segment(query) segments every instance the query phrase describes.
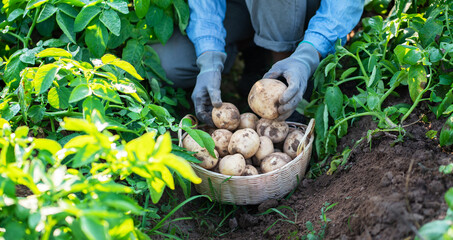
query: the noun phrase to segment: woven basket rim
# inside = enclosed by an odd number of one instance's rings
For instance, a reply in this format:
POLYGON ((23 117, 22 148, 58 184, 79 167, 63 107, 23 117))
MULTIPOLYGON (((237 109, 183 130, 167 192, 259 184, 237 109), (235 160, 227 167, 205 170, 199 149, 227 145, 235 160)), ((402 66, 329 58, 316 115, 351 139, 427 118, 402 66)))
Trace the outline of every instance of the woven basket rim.
MULTIPOLYGON (((202 172, 206 173, 207 175, 216 176, 222 179, 235 179, 239 180, 244 179, 250 180, 250 179, 266 177, 266 176, 276 174, 274 173, 280 172, 292 167, 292 166, 297 164, 300 159, 302 159, 303 155, 307 153, 311 147, 312 144, 314 140, 314 135, 311 135, 310 140, 308 145, 310 145, 310 148, 305 148, 303 152, 302 152, 289 162, 283 166, 270 172, 257 174, 258 175, 241 176, 223 175, 225 174, 218 173, 209 169, 206 169, 196 164, 197 163, 190 162, 191 166, 202 172)), ((293 128, 296 127, 302 127, 306 129, 308 126, 305 124, 296 122, 286 121, 286 122, 289 126, 293 128)), ((182 140, 187 134, 186 132, 182 137, 182 140)))

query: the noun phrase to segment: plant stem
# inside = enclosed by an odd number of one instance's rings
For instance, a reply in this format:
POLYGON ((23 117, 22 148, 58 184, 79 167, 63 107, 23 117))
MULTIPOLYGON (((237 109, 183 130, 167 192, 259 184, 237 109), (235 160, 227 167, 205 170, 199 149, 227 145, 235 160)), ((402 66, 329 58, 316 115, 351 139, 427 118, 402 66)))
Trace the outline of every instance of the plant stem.
POLYGON ((82 117, 83 115, 83 114, 78 112, 64 111, 60 111, 58 112, 45 112, 45 117, 59 117, 63 116, 72 117, 82 117))
POLYGON ((366 82, 366 78, 363 76, 356 76, 354 77, 346 78, 343 80, 337 82, 336 84, 337 86, 344 83, 355 80, 360 79, 365 80, 366 82))
POLYGON ((397 82, 395 82, 391 88, 387 90, 381 98, 378 106, 380 110, 383 103, 386 99, 396 88, 397 87, 399 86, 399 82, 402 80, 397 80, 397 82))
POLYGON ((51 129, 54 134, 55 130, 55 125, 52 117, 51 119, 50 117, 51 129))
POLYGON ((398 126, 391 121, 388 117, 384 117, 380 114, 376 112, 363 112, 365 113, 360 113, 352 115, 340 120, 336 125, 329 130, 329 134, 332 134, 334 130, 338 127, 344 122, 353 118, 365 116, 374 116, 380 119, 380 120, 384 120, 391 128, 397 128, 398 126))
POLYGON ((26 37, 25 38, 26 42, 25 40, 24 48, 28 48, 28 43, 30 39, 31 41, 31 35, 33 31, 36 24, 39 13, 40 7, 37 7, 35 11, 35 13, 32 24, 28 32, 26 37))
POLYGON ((354 56, 354 57, 358 63, 359 66, 361 70, 363 75, 364 75, 366 83, 368 84, 369 81, 369 77, 361 61, 359 56, 358 51, 357 51, 356 55, 351 55, 354 56))
POLYGON ((23 43, 24 47, 27 45, 27 44, 24 38, 16 34, 11 32, 7 32, 7 34, 9 34, 14 37, 15 37, 23 43))
POLYGON ((144 229, 146 226, 146 211, 148 207, 149 203, 150 193, 148 192, 144 195, 146 196, 145 199, 145 203, 144 207, 145 211, 143 213, 142 218, 142 222, 141 227, 144 229))

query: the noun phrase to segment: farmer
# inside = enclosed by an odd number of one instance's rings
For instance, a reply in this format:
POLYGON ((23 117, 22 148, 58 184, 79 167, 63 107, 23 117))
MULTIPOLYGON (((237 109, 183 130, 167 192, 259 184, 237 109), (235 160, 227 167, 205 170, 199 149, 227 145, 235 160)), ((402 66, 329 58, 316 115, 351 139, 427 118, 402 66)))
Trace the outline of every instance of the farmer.
POLYGON ((237 44, 252 38, 255 44, 272 52, 273 65, 262 78, 276 78, 283 77, 288 82, 288 88, 280 98, 279 119, 283 120, 291 115, 302 98, 306 90, 308 80, 316 69, 321 59, 334 51, 335 42, 339 39, 345 44, 347 35, 359 21, 363 10, 364 0, 288 0, 284 1, 270 0, 189 0, 190 18, 188 26, 186 30, 187 36, 182 35, 179 31, 174 31, 173 35, 165 45, 154 44, 153 47, 159 55, 168 78, 174 82, 176 87, 186 88, 195 86, 192 95, 196 116, 202 121, 212 125, 211 113, 212 107, 218 107, 222 104, 220 88, 222 72, 228 72, 232 66, 238 51, 237 44))

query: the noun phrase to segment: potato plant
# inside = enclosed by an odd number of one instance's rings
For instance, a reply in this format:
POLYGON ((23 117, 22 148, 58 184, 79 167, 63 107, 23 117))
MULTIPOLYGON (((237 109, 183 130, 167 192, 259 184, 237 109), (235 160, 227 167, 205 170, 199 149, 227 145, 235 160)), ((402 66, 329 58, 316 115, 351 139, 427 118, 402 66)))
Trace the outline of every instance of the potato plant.
MULTIPOLYGON (((453 4, 447 1, 396 1, 394 8, 385 20, 379 15, 362 20, 364 31, 358 32, 347 47, 336 44, 336 53, 325 58, 321 63, 314 75, 314 93, 309 103, 301 104, 299 110, 316 119, 316 150, 318 156, 324 163, 329 156, 337 154, 337 140, 347 133, 348 126, 359 117, 370 116, 378 122, 378 129, 369 131, 367 139, 371 140, 373 134, 384 131, 396 133, 399 141, 403 140, 406 133, 407 118, 422 103, 427 104, 436 117, 446 117, 446 122, 440 133, 435 133, 441 146, 453 145, 453 114, 453 81, 452 68, 453 44, 451 19, 453 4), (392 96, 398 96, 401 89, 407 90, 411 100, 410 104, 403 103, 389 104, 388 99, 392 96), (344 94, 347 85, 350 90, 344 94)), ((338 165, 346 163, 347 157, 332 160, 329 172, 335 171, 338 165)), ((339 156, 350 154, 349 149, 339 156)))

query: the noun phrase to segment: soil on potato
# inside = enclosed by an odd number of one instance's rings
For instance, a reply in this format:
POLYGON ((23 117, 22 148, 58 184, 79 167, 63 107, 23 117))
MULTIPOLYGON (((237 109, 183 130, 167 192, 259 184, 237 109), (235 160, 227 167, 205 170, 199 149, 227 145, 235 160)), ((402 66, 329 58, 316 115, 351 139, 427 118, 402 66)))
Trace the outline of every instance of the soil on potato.
MULTIPOLYGON (((443 194, 453 185, 453 176, 441 174, 438 170, 439 166, 453 162, 452 148, 443 149, 439 147, 438 139, 428 139, 425 134, 429 130, 440 131, 446 119, 437 119, 430 113, 427 105, 422 105, 405 123, 416 123, 406 127, 407 135, 402 142, 394 144, 396 135, 382 134, 374 137, 370 145, 365 141, 353 150, 347 164, 341 167, 332 175, 322 175, 315 179, 304 179, 293 194, 288 199, 268 201, 258 206, 240 207, 224 221, 223 226, 213 235, 213 231, 223 218, 211 219, 212 223, 206 224, 199 220, 181 222, 180 227, 189 231, 187 236, 192 239, 205 238, 228 239, 295 239, 307 234, 306 222, 310 220, 318 233, 319 231, 321 210, 325 203, 337 203, 334 207, 327 211, 326 215, 330 220, 324 239, 402 239, 415 237, 417 229, 427 222, 444 217, 447 209, 443 194), (268 207, 288 206, 297 213, 297 220, 291 211, 280 207, 280 211, 296 224, 283 221, 284 217, 277 213, 258 215, 268 207), (427 114, 428 121, 417 121, 423 114, 427 114), (264 235, 262 234, 274 223, 276 224, 264 235), (226 234, 219 237, 221 232, 226 234)), ((354 142, 366 135, 368 129, 376 129, 376 123, 370 118, 364 118, 350 126, 348 135, 341 139, 338 149, 342 149, 347 146, 352 147, 354 142)), ((188 204, 180 214, 185 217, 190 211, 199 210, 202 201, 188 204)), ((409 98, 405 95, 397 101, 409 98)))

